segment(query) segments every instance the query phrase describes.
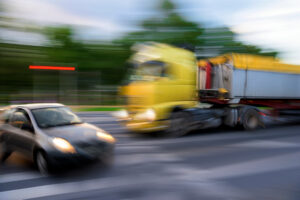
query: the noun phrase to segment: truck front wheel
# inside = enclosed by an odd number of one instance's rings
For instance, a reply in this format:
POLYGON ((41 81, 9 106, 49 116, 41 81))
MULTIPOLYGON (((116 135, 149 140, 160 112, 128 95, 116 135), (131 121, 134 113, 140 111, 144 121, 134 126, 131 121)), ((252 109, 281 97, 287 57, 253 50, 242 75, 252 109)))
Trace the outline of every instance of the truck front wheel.
POLYGON ((189 132, 189 128, 190 116, 189 114, 183 111, 178 111, 172 113, 169 120, 169 126, 167 130, 166 129, 167 136, 174 137, 179 137, 184 135, 188 133, 189 132))

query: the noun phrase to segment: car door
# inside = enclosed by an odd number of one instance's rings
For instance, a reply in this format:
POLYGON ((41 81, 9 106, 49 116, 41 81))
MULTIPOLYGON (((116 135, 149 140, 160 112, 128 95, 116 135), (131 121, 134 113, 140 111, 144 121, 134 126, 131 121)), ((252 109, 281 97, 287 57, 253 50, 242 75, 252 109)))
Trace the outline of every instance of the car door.
POLYGON ((10 122, 10 124, 12 127, 10 131, 11 136, 10 137, 10 142, 14 149, 30 156, 31 155, 34 147, 35 141, 35 135, 33 127, 30 118, 28 114, 25 110, 21 109, 17 109, 12 115, 10 122))
POLYGON ((11 144, 9 143, 11 142, 10 138, 11 134, 9 133, 11 129, 11 126, 9 124, 9 118, 10 120, 12 113, 16 110, 12 109, 9 108, 5 110, 1 113, 0 126, 0 143, 5 143, 6 147, 6 148, 10 149, 11 144))

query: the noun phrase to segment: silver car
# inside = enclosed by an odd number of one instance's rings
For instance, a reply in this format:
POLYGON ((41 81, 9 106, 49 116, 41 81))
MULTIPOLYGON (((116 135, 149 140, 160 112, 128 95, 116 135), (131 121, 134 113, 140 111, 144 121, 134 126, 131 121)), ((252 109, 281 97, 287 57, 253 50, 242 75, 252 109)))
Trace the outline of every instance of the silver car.
POLYGON ((93 125, 82 122, 78 116, 73 113, 70 109, 61 104, 27 104, 23 105, 10 106, 2 109, 0 131, 0 135, 1 161, 3 162, 10 156, 12 152, 17 151, 32 158, 41 173, 47 173, 59 166, 71 163, 83 163, 81 161, 101 159, 107 161, 113 156, 113 151, 115 142, 115 138, 103 130, 93 125))

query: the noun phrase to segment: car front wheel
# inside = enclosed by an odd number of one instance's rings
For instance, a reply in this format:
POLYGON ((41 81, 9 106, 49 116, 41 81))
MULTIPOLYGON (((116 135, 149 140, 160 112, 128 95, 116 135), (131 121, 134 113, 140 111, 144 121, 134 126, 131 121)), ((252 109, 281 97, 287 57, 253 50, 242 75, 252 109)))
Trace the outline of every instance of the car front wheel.
POLYGON ((48 175, 50 172, 50 165, 46 157, 46 154, 44 152, 40 151, 39 150, 36 154, 35 158, 35 162, 37 167, 41 174, 46 175, 48 175))

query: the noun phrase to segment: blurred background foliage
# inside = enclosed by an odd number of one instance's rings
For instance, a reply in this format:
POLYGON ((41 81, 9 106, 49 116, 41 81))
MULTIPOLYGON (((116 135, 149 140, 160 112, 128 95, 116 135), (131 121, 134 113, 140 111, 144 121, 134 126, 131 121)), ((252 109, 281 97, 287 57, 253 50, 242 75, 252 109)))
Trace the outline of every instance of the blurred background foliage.
POLYGON ((205 28, 194 22, 188 20, 178 13, 175 4, 170 0, 162 0, 157 7, 158 14, 141 22, 137 31, 127 33, 121 37, 112 41, 95 41, 81 40, 76 37, 76 32, 74 28, 70 26, 46 27, 35 25, 20 19, 10 18, 3 14, 8 11, 0 5, 0 30, 6 30, 6 32, 14 31, 36 35, 42 35, 45 41, 40 44, 34 44, 17 43, 0 39, 0 104, 20 102, 45 101, 61 102, 71 104, 121 104, 117 97, 117 88, 123 81, 126 76, 128 69, 126 62, 131 53, 130 47, 137 42, 153 41, 166 43, 176 45, 193 45, 197 58, 203 58, 210 57, 229 52, 233 52, 257 54, 277 56, 277 52, 264 50, 256 46, 244 44, 236 39, 236 34, 226 27, 205 28), (28 69, 29 65, 41 65, 76 66, 76 72, 42 71, 28 69))

